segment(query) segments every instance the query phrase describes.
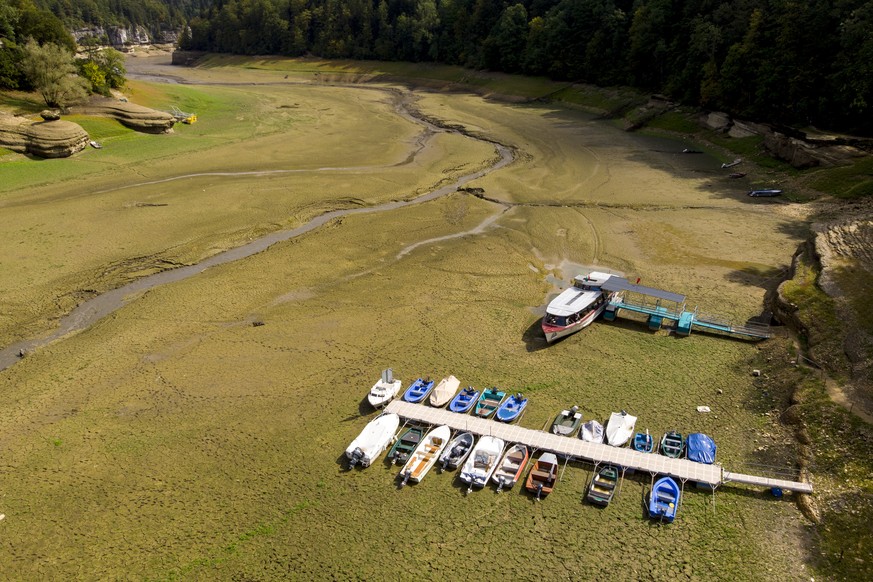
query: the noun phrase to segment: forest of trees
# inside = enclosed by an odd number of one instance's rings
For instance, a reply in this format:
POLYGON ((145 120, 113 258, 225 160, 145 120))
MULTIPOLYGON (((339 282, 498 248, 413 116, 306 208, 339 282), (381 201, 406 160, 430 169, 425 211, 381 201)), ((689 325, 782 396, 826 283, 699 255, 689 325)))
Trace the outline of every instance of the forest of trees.
POLYGON ((154 30, 161 25, 185 26, 180 44, 186 49, 243 54, 313 55, 340 58, 441 62, 480 69, 549 76, 554 79, 603 85, 627 85, 665 94, 677 100, 755 120, 815 126, 873 135, 873 1, 861 0, 0 0, 0 34, 3 38, 3 4, 29 5, 55 15, 68 26, 88 24, 143 24, 154 30))
POLYGON ((666 94, 680 101, 759 120, 817 126, 873 134, 873 3, 868 0, 239 0, 214 0, 190 21, 191 34, 182 39, 183 48, 242 54, 318 55, 322 57, 436 62, 605 85, 628 85, 666 94))

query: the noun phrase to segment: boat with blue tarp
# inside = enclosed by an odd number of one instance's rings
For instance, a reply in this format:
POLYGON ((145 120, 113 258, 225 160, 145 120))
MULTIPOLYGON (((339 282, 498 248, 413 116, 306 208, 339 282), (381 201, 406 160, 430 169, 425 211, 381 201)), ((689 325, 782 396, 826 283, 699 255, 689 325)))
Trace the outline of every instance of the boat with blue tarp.
POLYGON ((695 462, 707 464, 714 464, 716 453, 716 445, 711 437, 702 433, 692 433, 688 435, 686 442, 687 459, 695 462))

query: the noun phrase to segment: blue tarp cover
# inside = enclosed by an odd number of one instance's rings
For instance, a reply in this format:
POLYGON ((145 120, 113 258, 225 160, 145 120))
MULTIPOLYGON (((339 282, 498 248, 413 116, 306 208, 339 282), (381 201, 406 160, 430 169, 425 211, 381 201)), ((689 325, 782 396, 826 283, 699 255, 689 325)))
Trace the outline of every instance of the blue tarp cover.
POLYGON ((692 461, 706 464, 710 464, 714 463, 716 452, 716 446, 712 438, 702 433, 691 433, 687 439, 687 458, 692 461))

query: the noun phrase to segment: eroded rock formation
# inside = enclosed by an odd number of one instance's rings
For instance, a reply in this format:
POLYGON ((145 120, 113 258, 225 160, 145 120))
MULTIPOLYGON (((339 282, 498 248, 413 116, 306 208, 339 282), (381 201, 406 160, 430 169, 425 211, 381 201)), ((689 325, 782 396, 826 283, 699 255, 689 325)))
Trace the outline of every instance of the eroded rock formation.
POLYGON ((94 96, 85 104, 72 107, 71 111, 75 113, 115 118, 125 126, 140 132, 157 134, 170 132, 176 120, 173 115, 167 112, 152 109, 131 103, 110 98, 94 96))
POLYGON ((88 135, 81 126, 71 122, 59 120, 34 122, 26 118, 0 113, 0 145, 15 152, 33 155, 45 158, 53 158, 68 157, 86 147, 89 140, 88 135))

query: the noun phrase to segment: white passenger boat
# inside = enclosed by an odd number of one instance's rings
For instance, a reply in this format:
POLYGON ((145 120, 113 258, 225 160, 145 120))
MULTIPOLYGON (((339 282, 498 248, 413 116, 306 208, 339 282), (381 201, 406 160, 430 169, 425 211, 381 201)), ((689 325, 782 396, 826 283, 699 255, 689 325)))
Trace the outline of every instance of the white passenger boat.
POLYGON ((393 378, 393 372, 390 368, 383 371, 380 380, 375 383, 368 395, 368 401, 375 409, 384 406, 394 398, 395 398, 401 387, 401 380, 393 378))
POLYGON ((354 439, 344 453, 350 461, 349 467, 353 468, 357 463, 366 468, 387 449, 399 427, 400 419, 397 414, 383 414, 372 421, 366 426, 356 439, 354 439))
POLYGON ((549 303, 542 321, 542 329, 548 342, 552 342, 582 329, 595 320, 604 310, 612 294, 604 291, 600 287, 613 275, 600 272, 592 272, 585 276, 581 275, 575 277, 572 286, 565 290, 549 303))
POLYGON ((505 446, 504 440, 493 436, 487 435, 481 437, 465 463, 460 474, 460 479, 464 482, 469 484, 471 490, 474 486, 484 487, 497 467, 505 446))
POLYGON ((424 437, 401 470, 399 475, 402 479, 401 487, 409 481, 419 482, 435 464, 451 438, 451 429, 446 425, 442 425, 431 431, 424 437))
POLYGON ((627 443, 634 434, 634 428, 637 417, 631 415, 624 411, 612 413, 606 427, 606 442, 610 445, 620 447, 627 443))

